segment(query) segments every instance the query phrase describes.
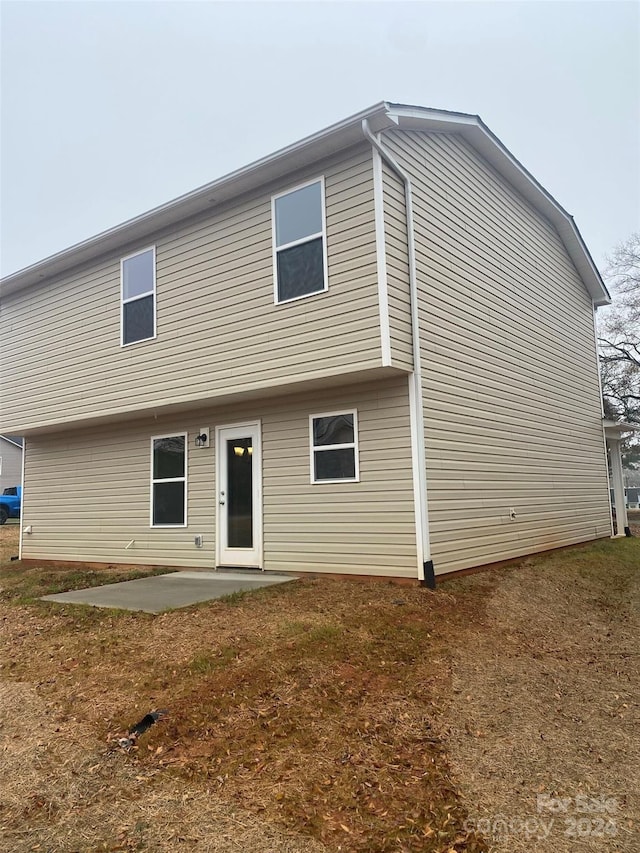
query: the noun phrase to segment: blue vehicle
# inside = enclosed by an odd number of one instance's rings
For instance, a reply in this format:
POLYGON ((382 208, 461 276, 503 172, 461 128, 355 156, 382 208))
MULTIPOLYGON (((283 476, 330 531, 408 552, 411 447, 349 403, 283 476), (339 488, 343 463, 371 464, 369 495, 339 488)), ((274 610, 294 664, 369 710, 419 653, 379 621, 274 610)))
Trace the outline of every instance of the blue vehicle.
POLYGON ((3 525, 9 518, 20 518, 21 510, 22 486, 12 486, 4 489, 3 493, 0 497, 0 525, 3 525))

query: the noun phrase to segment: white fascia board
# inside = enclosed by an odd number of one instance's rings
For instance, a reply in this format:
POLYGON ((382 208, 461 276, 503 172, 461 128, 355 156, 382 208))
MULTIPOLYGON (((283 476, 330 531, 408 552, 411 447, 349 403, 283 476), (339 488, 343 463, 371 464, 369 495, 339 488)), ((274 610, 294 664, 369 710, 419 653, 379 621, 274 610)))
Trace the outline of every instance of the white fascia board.
POLYGON ((424 108, 389 104, 390 114, 397 119, 399 129, 439 132, 454 132, 461 135, 513 186, 544 216, 554 225, 596 307, 610 304, 611 298, 591 256, 572 217, 511 153, 482 121, 479 116, 424 108))

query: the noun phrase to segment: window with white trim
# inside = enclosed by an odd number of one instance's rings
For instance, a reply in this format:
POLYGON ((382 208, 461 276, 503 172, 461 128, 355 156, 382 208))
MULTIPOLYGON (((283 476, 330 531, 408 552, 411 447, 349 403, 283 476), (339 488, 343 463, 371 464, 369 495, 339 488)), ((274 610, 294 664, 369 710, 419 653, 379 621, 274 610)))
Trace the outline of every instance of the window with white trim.
POLYGON ((174 435, 155 437, 151 439, 151 526, 186 526, 187 494, 186 490, 187 434, 174 435))
POLYGON ((156 290, 155 247, 151 247, 121 260, 121 344, 125 345, 154 338, 156 334, 156 290))
POLYGON ((324 180, 319 179, 273 197, 272 202, 274 253, 275 303, 287 302, 327 290, 324 180))
POLYGON ((311 483, 354 481, 359 481, 357 411, 353 411, 312 415, 310 421, 311 465, 311 483))

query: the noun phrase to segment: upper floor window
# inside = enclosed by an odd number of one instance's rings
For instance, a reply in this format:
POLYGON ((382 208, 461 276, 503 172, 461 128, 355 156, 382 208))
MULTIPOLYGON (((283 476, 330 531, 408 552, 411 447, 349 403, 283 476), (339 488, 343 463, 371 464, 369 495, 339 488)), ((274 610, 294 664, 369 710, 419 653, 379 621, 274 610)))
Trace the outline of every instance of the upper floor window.
POLYGON ((324 180, 320 179, 273 197, 272 204, 274 240, 275 297, 277 303, 293 300, 327 290, 327 275, 324 194, 324 180))
POLYGON ((155 247, 151 247, 121 260, 121 295, 122 305, 121 324, 123 345, 154 338, 156 333, 155 304, 155 247))
POLYGON ((311 460, 311 483, 347 481, 359 481, 359 471, 357 423, 357 411, 351 411, 310 416, 311 460))

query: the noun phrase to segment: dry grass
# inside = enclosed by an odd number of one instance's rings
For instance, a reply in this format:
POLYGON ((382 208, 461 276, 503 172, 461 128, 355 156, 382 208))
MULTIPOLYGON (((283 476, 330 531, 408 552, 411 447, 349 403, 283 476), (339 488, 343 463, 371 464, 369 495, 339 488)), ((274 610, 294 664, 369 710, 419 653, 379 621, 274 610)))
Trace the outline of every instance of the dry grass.
MULTIPOLYGON (((637 710, 637 587, 640 541, 628 540, 565 552, 519 567, 443 583, 437 593, 383 583, 351 583, 314 579, 157 616, 22 601, 48 584, 64 584, 64 571, 35 574, 14 563, 0 574, 0 638, 5 648, 0 676, 0 738, 4 796, 0 812, 0 833, 11 850, 281 851, 488 851, 490 844, 473 833, 473 820, 496 813, 534 815, 536 793, 587 790, 620 797, 619 835, 589 850, 632 850, 629 821, 638 821, 632 728, 637 710), (169 716, 151 729, 135 752, 125 754, 114 743, 127 727, 154 707, 168 708, 169 716)), ((556 833, 549 848, 515 835, 495 850, 574 850, 556 833)))
POLYGON ((461 829, 466 814, 448 777, 447 759, 438 738, 438 678, 449 680, 445 664, 416 656, 430 641, 421 622, 430 623, 434 615, 422 606, 425 594, 415 590, 402 595, 416 599, 399 605, 380 604, 377 589, 355 584, 346 596, 341 584, 308 581, 292 594, 251 595, 235 604, 221 603, 154 618, 65 608, 54 616, 49 608, 22 608, 4 628, 9 652, 6 668, 12 677, 32 683, 55 711, 58 725, 77 720, 91 728, 90 752, 112 743, 124 728, 153 707, 167 707, 171 715, 150 732, 137 756, 118 755, 123 767, 139 766, 144 774, 162 770, 164 783, 210 790, 216 799, 240 811, 262 815, 267 824, 300 831, 329 845, 347 850, 420 850, 481 849, 461 829), (387 631, 399 608, 419 624, 387 631))
POLYGON ((9 521, 6 524, 0 527, 0 565, 9 561, 12 556, 18 556, 20 524, 9 521))
POLYGON ((450 708, 451 730, 447 743, 454 773, 468 802, 474 802, 472 825, 495 828, 492 847, 495 853, 593 851, 640 850, 640 601, 640 540, 622 540, 529 560, 517 571, 506 571, 487 599, 486 615, 471 626, 468 641, 453 648, 453 701, 450 708), (570 799, 566 815, 538 810, 538 796, 570 799), (581 804, 603 798, 616 800, 617 809, 584 812, 581 804), (554 822, 547 839, 540 821, 554 822), (612 554, 622 554, 623 560, 611 560, 612 554), (506 833, 500 815, 508 820, 506 833))
POLYGON ((296 834, 283 832, 248 814, 239 814, 200 786, 178 785, 152 767, 142 768, 135 762, 123 759, 123 754, 98 748, 91 727, 72 717, 62 721, 49 703, 45 703, 31 685, 4 682, 0 694, 2 795, 2 809, 0 813, 0 844, 5 851, 59 851, 146 850, 153 851, 194 850, 219 853, 266 850, 276 853, 321 853, 325 847, 296 834))

